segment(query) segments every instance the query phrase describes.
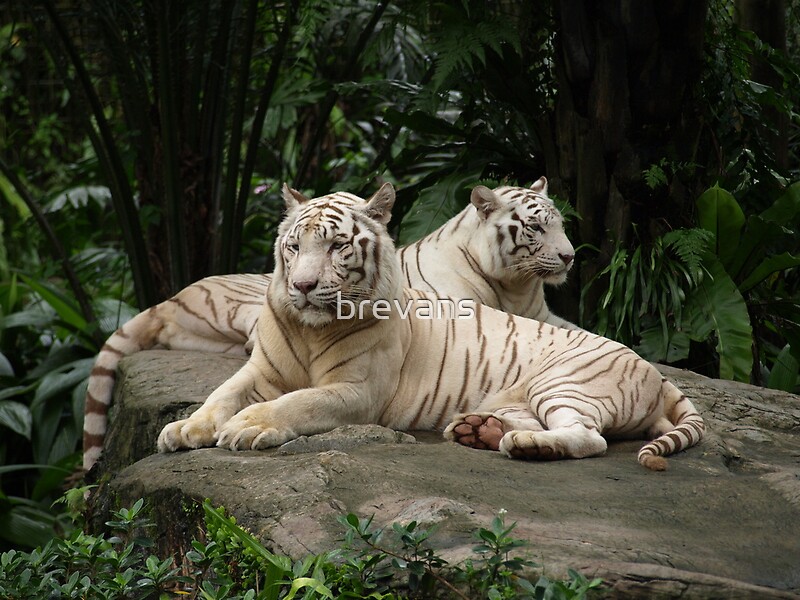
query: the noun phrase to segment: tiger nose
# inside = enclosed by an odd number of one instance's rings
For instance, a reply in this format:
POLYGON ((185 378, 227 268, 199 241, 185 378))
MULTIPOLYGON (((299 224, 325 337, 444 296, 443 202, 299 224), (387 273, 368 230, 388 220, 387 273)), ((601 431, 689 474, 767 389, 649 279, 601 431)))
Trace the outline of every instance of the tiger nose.
POLYGON ((318 284, 318 280, 307 280, 303 281, 297 281, 292 284, 297 290, 306 295, 314 289, 315 289, 318 284))
POLYGON ((574 254, 570 254, 570 253, 563 254, 559 253, 559 256, 563 262, 565 266, 569 265, 573 260, 574 258, 574 254))

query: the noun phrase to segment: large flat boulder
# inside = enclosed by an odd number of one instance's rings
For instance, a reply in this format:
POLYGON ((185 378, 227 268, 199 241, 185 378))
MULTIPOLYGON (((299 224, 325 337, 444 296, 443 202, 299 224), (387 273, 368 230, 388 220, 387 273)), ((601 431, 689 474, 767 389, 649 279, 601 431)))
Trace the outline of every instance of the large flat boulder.
POLYGON ((468 449, 446 441, 433 432, 398 433, 378 426, 347 426, 330 433, 295 440, 270 451, 237 453, 216 448, 162 455, 154 454, 155 440, 163 424, 190 414, 210 391, 238 369, 243 360, 224 356, 150 350, 125 359, 121 364, 110 433, 102 460, 89 476, 102 484, 93 497, 96 522, 103 522, 111 509, 143 497, 149 500, 159 525, 161 548, 181 552, 196 533, 200 514, 187 508, 206 497, 223 506, 271 549, 297 557, 334 548, 343 533, 335 518, 348 512, 374 517, 377 524, 415 520, 424 524, 438 523, 437 544, 451 560, 466 556, 473 544, 471 531, 488 524, 501 508, 509 511, 505 519, 518 522, 514 535, 530 540, 532 558, 544 566, 549 576, 563 575, 569 566, 608 580, 614 598, 800 598, 800 397, 746 385, 708 379, 686 371, 661 368, 697 405, 708 425, 708 436, 699 446, 669 458, 670 469, 660 474, 643 469, 635 459, 640 442, 615 442, 604 457, 556 462, 512 461, 494 452, 468 449))

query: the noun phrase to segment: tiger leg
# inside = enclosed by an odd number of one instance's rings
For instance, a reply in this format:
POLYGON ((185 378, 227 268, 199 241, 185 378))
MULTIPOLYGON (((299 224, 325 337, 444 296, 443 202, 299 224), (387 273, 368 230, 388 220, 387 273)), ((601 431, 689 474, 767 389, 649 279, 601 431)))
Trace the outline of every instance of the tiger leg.
POLYGON ((196 411, 188 418, 173 422, 165 426, 158 437, 157 444, 159 452, 164 452, 212 446, 216 444, 224 424, 237 413, 250 404, 267 401, 279 396, 280 392, 265 382, 258 380, 259 371, 248 362, 235 374, 214 391, 196 411))
POLYGON ((535 416, 526 406, 520 405, 499 408, 491 412, 478 412, 459 414, 455 416, 444 432, 445 438, 463 445, 477 449, 499 450, 500 441, 507 432, 515 430, 527 430, 542 431, 542 426, 535 416))
POLYGON ((607 443, 600 433, 598 426, 593 419, 568 406, 556 398, 539 404, 538 416, 546 430, 517 430, 506 432, 499 445, 500 452, 512 458, 519 458, 539 460, 555 460, 567 458, 582 458, 604 454, 607 448, 607 443))

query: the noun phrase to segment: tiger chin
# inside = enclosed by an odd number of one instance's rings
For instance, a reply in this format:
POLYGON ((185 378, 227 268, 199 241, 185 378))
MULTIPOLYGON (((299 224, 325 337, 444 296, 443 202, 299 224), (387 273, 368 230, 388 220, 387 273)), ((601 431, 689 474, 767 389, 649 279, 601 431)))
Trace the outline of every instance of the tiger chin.
POLYGON ((394 189, 386 184, 368 200, 340 193, 311 199, 284 187, 286 213, 275 246, 276 269, 258 318, 253 351, 245 366, 210 395, 201 407, 188 418, 168 424, 158 436, 158 449, 162 452, 216 445, 233 450, 258 450, 276 446, 299 436, 321 433, 345 424, 374 423, 400 430, 445 430, 447 438, 473 448, 497 451, 512 458, 550 460, 596 456, 606 452, 606 438, 652 438, 638 453, 639 464, 658 471, 666 468, 665 456, 690 447, 702 440, 706 426, 692 403, 650 364, 617 342, 583 331, 560 329, 544 322, 518 317, 476 303, 473 318, 463 320, 448 312, 440 316, 416 309, 445 299, 403 286, 401 266, 386 228, 394 200, 394 189), (376 308, 348 318, 320 319, 318 309, 329 306, 336 293, 358 298, 376 308))

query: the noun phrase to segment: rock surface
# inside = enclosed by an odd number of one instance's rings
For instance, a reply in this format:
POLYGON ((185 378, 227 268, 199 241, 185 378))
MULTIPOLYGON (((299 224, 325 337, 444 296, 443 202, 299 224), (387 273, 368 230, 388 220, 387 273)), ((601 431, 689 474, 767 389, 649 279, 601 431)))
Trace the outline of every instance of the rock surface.
POLYGON ((507 522, 517 521, 516 536, 530 540, 531 558, 541 564, 549 576, 562 576, 568 566, 606 579, 615 598, 800 598, 800 397, 662 367, 663 372, 693 400, 706 420, 709 431, 701 445, 669 458, 670 470, 658 474, 639 467, 635 454, 641 442, 613 442, 606 456, 590 459, 540 463, 509 460, 493 452, 473 450, 443 441, 439 433, 425 432, 400 433, 376 426, 348 426, 327 434, 298 439, 271 451, 235 453, 217 448, 154 456, 156 435, 166 423, 189 414, 219 384, 244 362, 233 357, 149 350, 124 360, 121 365, 111 428, 102 460, 88 477, 102 482, 93 499, 96 522, 106 521, 110 510, 145 496, 160 526, 160 545, 173 551, 184 552, 200 521, 199 511, 186 508, 206 497, 223 506, 271 549, 297 557, 333 548, 343 532, 335 517, 348 512, 374 517, 377 524, 415 520, 423 524, 439 524, 434 543, 451 560, 465 557, 473 545, 471 531, 488 524, 501 508, 508 510, 507 522))

